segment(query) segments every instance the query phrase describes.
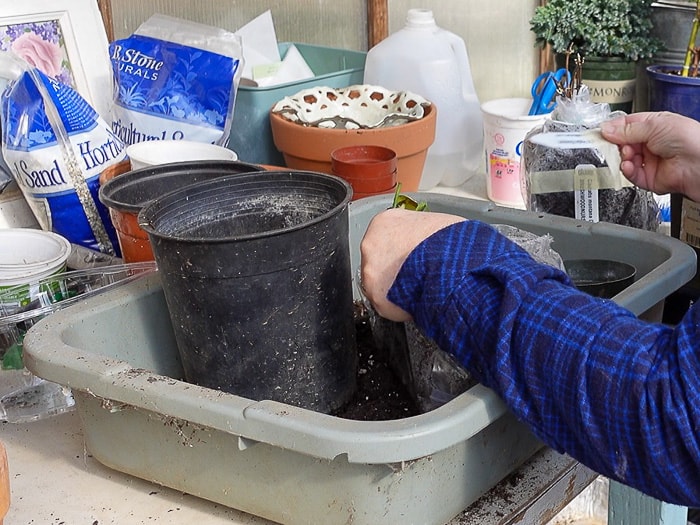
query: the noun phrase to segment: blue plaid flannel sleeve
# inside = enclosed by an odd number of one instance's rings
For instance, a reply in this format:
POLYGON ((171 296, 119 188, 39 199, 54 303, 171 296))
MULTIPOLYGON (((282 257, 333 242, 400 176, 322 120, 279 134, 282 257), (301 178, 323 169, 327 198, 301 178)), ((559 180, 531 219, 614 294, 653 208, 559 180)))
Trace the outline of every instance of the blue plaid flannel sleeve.
POLYGON ((440 347, 456 356, 482 383, 498 392, 516 416, 530 425, 534 433, 552 448, 568 454, 602 474, 662 500, 688 506, 700 507, 700 307, 692 307, 681 323, 674 328, 642 321, 612 301, 594 298, 576 290, 563 272, 533 260, 526 252, 484 223, 469 220, 441 230, 417 247, 404 264, 388 295, 390 300, 412 314, 416 322, 440 347))

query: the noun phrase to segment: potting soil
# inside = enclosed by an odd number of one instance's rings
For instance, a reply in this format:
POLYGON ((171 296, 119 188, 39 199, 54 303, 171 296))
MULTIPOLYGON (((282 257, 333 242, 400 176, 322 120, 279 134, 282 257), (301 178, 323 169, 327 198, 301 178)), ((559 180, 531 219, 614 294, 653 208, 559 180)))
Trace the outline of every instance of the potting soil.
POLYGON ((398 376, 387 347, 376 346, 369 320, 369 313, 360 301, 354 304, 357 350, 358 354, 357 387, 350 401, 336 411, 333 415, 346 419, 365 421, 381 421, 398 419, 417 415, 421 413, 416 403, 398 376))

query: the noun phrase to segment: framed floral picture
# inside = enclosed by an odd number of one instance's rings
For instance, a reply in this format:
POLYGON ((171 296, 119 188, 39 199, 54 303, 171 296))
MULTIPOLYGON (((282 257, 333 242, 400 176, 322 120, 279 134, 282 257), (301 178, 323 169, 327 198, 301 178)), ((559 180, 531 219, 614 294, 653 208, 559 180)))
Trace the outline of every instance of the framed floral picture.
MULTIPOLYGON (((48 75, 72 87, 88 101, 100 115, 106 116, 110 106, 112 93, 112 76, 106 32, 96 0, 23 0, 19 2, 4 2, 0 15, 0 52, 11 52, 48 75)), ((0 76, 7 81, 11 73, 0 71, 0 76)))
POLYGON ((48 75, 64 83, 75 87, 70 61, 67 55, 65 47, 65 41, 59 20, 47 20, 22 23, 14 23, 0 26, 0 50, 13 52, 48 75))

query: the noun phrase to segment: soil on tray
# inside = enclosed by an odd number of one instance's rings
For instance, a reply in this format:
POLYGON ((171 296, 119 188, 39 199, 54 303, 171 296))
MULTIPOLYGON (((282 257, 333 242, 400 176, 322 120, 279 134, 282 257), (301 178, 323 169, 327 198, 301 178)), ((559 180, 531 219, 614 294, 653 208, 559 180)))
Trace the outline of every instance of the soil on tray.
POLYGON ((344 406, 334 413, 335 416, 347 419, 366 421, 381 421, 399 419, 419 414, 419 409, 407 390, 395 372, 389 358, 388 351, 378 348, 374 341, 367 311, 360 303, 355 303, 355 322, 358 357, 357 388, 353 398, 344 406))

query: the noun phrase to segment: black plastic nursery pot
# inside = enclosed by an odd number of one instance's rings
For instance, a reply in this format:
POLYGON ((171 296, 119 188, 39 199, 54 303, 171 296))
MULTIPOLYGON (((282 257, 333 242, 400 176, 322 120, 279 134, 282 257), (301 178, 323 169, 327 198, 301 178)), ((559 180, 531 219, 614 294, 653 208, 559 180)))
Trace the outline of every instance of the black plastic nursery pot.
POLYGON ((262 166, 236 161, 190 161, 149 167, 126 172, 104 181, 99 190, 99 200, 108 207, 111 219, 117 232, 119 245, 125 262, 149 261, 154 259, 147 233, 138 225, 137 216, 140 210, 150 201, 185 186, 220 177, 235 174, 262 171, 262 166))
POLYGON ((353 191, 343 179, 321 173, 297 171, 268 171, 223 177, 178 190, 148 204, 139 214, 139 224, 148 234, 163 283, 164 292, 187 381, 257 400, 270 399, 329 414, 347 402, 354 391, 357 363, 349 248, 348 204, 353 191))
POLYGON ((604 259, 575 259, 564 261, 565 268, 577 288, 597 297, 612 298, 634 282, 636 274, 636 266, 620 261, 604 259))

